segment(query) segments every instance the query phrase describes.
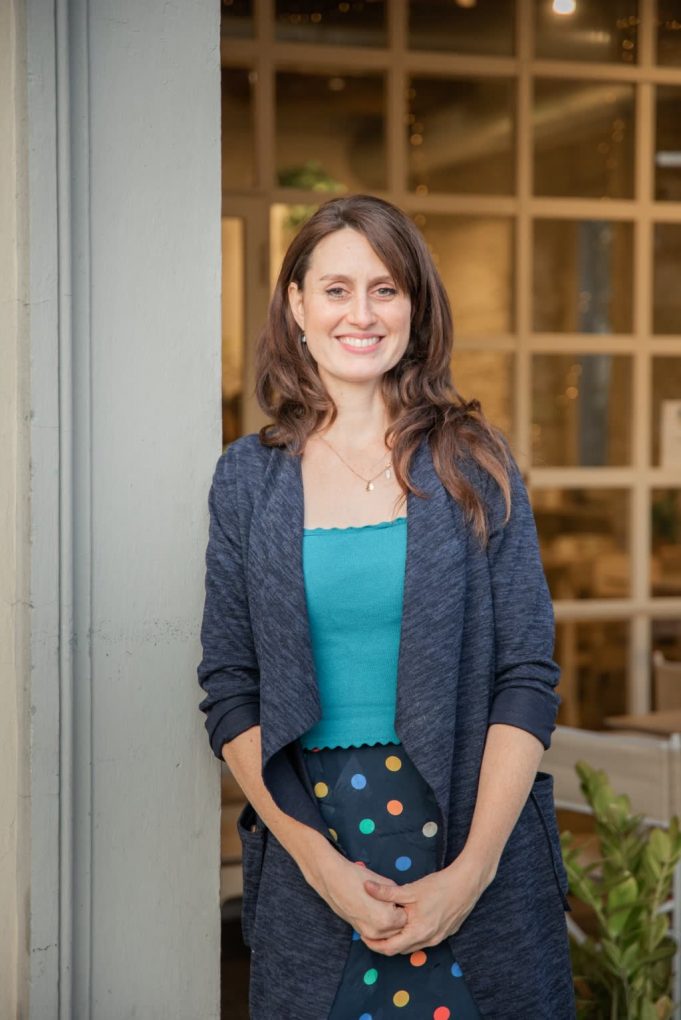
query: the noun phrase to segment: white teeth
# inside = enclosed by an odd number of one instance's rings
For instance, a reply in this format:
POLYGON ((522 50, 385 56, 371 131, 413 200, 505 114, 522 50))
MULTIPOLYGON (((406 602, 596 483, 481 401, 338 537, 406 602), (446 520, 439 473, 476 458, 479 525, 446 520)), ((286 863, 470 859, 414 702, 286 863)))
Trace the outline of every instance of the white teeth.
POLYGON ((377 343, 382 338, 378 337, 363 339, 345 336, 340 339, 342 343, 358 348, 371 346, 377 343))

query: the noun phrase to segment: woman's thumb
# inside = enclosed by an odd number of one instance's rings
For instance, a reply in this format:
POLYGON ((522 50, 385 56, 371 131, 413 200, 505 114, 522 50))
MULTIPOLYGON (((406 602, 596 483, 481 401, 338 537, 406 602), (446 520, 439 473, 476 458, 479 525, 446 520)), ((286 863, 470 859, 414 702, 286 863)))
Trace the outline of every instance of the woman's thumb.
POLYGON ((367 879, 364 883, 365 890, 375 898, 387 902, 400 902, 400 893, 401 887, 396 884, 388 885, 372 879, 367 879))

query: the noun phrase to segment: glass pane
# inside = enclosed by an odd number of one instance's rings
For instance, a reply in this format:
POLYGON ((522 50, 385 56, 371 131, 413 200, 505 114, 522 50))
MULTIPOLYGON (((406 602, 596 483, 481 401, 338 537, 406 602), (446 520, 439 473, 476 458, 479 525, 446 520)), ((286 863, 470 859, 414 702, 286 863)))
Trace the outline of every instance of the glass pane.
MULTIPOLYGON (((681 201, 681 88, 660 86, 656 90, 657 108, 655 166, 655 197, 660 200, 681 201)), ((681 35, 681 19, 678 27, 681 35)))
POLYGON ((559 725, 572 725, 590 729, 603 729, 605 716, 627 713, 627 667, 629 652, 629 627, 626 621, 562 621, 557 624, 555 657, 562 669, 558 692, 562 700, 557 719, 559 725))
POLYGON ((476 398, 481 402, 483 412, 489 420, 507 435, 511 435, 513 430, 513 354, 494 351, 485 351, 455 350, 452 362, 452 373, 455 386, 461 395, 468 400, 476 398))
POLYGON ((276 0, 276 38, 280 40, 320 44, 372 46, 384 46, 386 42, 385 0, 364 0, 349 2, 338 2, 334 0, 314 0, 314 4, 307 0, 276 0))
POLYGON ((556 599, 625 598, 630 595, 630 567, 628 523, 629 493, 623 489, 540 489, 532 488, 532 503, 540 540, 542 560, 552 597, 556 599))
POLYGON ((585 2, 570 3, 566 0, 535 0, 536 56, 546 58, 591 61, 606 61, 630 63, 637 61, 638 0, 593 0, 585 2))
POLYGON ((534 223, 534 265, 533 276, 534 294, 533 329, 539 332, 620 333, 632 330, 632 253, 633 231, 631 223, 540 219, 534 223))
POLYGON ((654 286, 653 331, 657 334, 681 334, 681 288, 678 283, 681 278, 681 224, 656 224, 654 228, 654 286))
POLYGON ((651 565, 651 587, 653 596, 681 596, 681 489, 654 489, 651 494, 652 548, 651 565))
POLYGON ((278 72, 276 78, 277 173, 279 186, 311 189, 323 192, 381 190, 386 184, 384 125, 384 81, 382 76, 346 73, 329 75, 312 73, 278 72))
POLYGON ((498 55, 512 55, 514 51, 515 17, 514 10, 514 0, 481 0, 454 4, 449 0, 409 0, 409 45, 412 49, 439 50, 454 53, 498 55))
POLYGON ((658 618, 651 621, 651 651, 660 650, 665 658, 674 662, 681 662, 681 620, 674 617, 668 618, 658 618))
POLYGON ((455 336, 496 335, 513 332, 514 328, 514 233, 513 222, 510 218, 492 217, 464 217, 442 214, 418 214, 412 217, 425 237, 452 304, 455 336))
POLYGON ((254 187, 255 181, 253 123, 253 88, 257 73, 247 69, 223 67, 221 74, 221 94, 222 122, 221 126, 222 158, 222 183, 224 189, 254 187))
POLYGON ((534 87, 533 127, 535 144, 534 159, 534 191, 536 195, 626 198, 633 196, 634 152, 634 85, 626 83, 605 83, 544 79, 536 79, 534 87))
POLYGON ((223 217, 222 224, 222 400, 223 446, 242 434, 243 358, 245 325, 244 294, 244 223, 240 217, 223 217))
POLYGON ((651 463, 655 466, 678 468, 681 474, 681 357, 654 357, 652 361, 652 446, 651 463))
POLYGON ((447 192, 512 194, 514 187, 514 125, 515 83, 510 79, 489 78, 484 80, 418 77, 411 80, 408 90, 407 136, 408 140, 409 188, 423 194, 430 192, 447 192))
POLYGON ((271 206, 270 213, 270 293, 274 290, 284 256, 288 247, 300 228, 315 212, 318 206, 310 204, 276 204, 271 206))
POLYGON ((630 463, 632 378, 631 358, 627 355, 536 355, 532 357, 532 456, 534 465, 559 467, 576 466, 621 466, 630 463))
POLYGON ((678 0, 658 0, 658 44, 657 59, 659 64, 675 66, 681 66, 681 13, 678 0))
POLYGON ((231 38, 244 38, 253 36, 253 0, 222 0, 221 9, 221 36, 231 38))

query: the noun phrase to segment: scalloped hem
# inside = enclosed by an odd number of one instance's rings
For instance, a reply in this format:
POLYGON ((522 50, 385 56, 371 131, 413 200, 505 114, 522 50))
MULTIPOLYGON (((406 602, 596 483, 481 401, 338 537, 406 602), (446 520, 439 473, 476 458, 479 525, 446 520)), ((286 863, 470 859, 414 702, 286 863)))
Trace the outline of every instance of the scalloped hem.
POLYGON ((401 745, 400 739, 388 738, 379 739, 368 738, 368 739, 359 741, 353 740, 344 742, 316 744, 312 747, 301 743, 304 751, 315 751, 341 748, 339 749, 357 748, 365 746, 374 746, 401 745))

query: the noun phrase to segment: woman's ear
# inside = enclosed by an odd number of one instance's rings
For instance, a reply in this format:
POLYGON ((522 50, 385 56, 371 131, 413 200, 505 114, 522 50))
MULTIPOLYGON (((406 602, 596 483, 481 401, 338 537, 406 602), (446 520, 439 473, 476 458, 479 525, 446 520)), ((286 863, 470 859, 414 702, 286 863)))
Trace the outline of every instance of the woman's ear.
POLYGON ((288 297, 290 308, 296 322, 301 330, 304 331, 303 293, 295 281, 290 281, 288 288, 288 297))

